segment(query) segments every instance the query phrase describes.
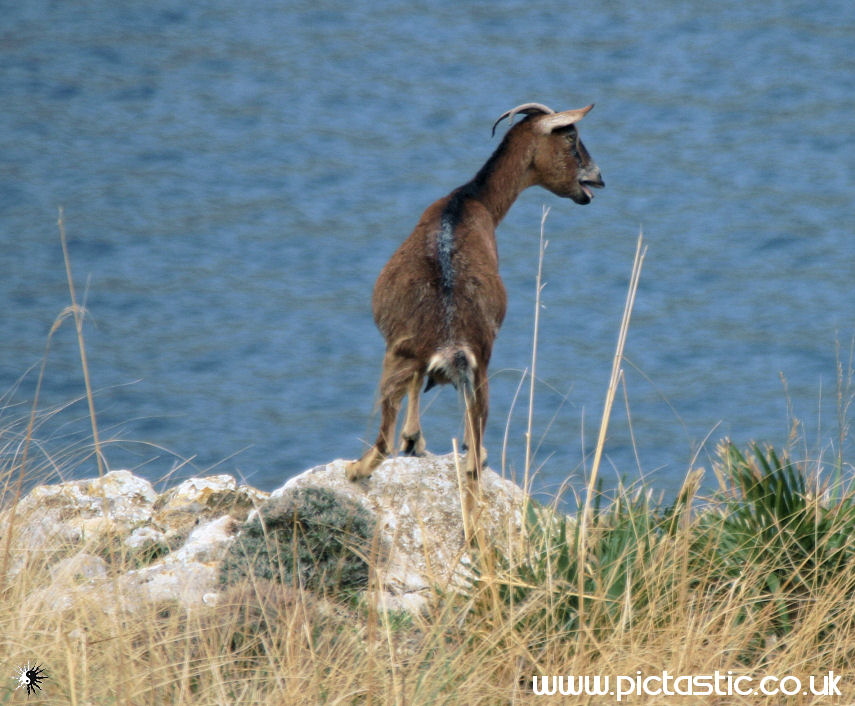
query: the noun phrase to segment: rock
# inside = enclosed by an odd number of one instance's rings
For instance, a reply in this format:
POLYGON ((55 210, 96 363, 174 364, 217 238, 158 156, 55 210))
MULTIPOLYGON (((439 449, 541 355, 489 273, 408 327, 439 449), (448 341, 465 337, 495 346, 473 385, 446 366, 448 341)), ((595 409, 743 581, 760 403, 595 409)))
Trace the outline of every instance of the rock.
POLYGON ((186 606, 196 606, 213 602, 218 588, 218 565, 228 545, 233 541, 237 523, 231 516, 225 515, 200 525, 192 531, 183 545, 149 566, 129 571, 118 579, 118 584, 127 601, 125 608, 131 612, 147 604, 174 601, 186 606))
POLYGON ((37 486, 14 507, 0 514, 0 534, 5 534, 11 530, 10 561, 7 567, 7 578, 12 578, 34 561, 43 562, 53 557, 60 558, 76 551, 85 551, 96 554, 131 532, 133 528, 150 520, 157 494, 149 482, 126 471, 112 471, 100 478, 67 482, 55 485, 37 486))
MULTIPOLYGON (((97 543, 105 533, 125 533, 150 519, 157 494, 149 482, 126 471, 112 471, 100 478, 67 482, 56 485, 37 486, 18 504, 14 521, 16 546, 32 550, 57 547, 68 544, 97 543)), ((0 516, 0 528, 8 522, 11 510, 0 516)))
POLYGON ((115 586, 119 586, 125 594, 125 608, 132 610, 153 601, 176 600, 185 605, 204 604, 217 589, 217 566, 241 521, 253 506, 264 500, 268 494, 253 488, 239 486, 231 475, 192 479, 158 496, 149 482, 126 471, 113 471, 99 478, 36 487, 14 507, 0 513, 0 534, 12 533, 7 579, 13 579, 26 569, 31 591, 28 600, 55 610, 69 609, 76 597, 85 596, 112 609, 115 602, 115 586), (136 567, 116 578, 114 566, 136 567), (115 581, 106 578, 112 573, 115 581))
MULTIPOLYGON (((293 493, 299 488, 326 489, 367 509, 378 533, 376 555, 371 557, 380 590, 376 597, 381 608, 418 611, 436 587, 447 589, 462 585, 469 575, 469 553, 463 537, 457 470, 452 456, 422 458, 395 458, 385 461, 368 479, 352 482, 345 479, 345 461, 337 461, 305 471, 271 494, 246 486, 239 486, 233 477, 224 475, 190 479, 158 496, 151 484, 127 471, 113 471, 100 478, 36 487, 13 508, 0 513, 0 536, 12 531, 6 579, 11 581, 27 567, 28 600, 51 609, 71 609, 81 596, 104 611, 135 610, 155 602, 176 601, 186 608, 214 603, 223 587, 219 584, 220 566, 242 523, 269 499, 293 493)), ((497 542, 521 524, 525 495, 520 488, 485 468, 481 480, 484 510, 480 518, 486 536, 497 542)))
POLYGON ((60 586, 66 584, 91 581, 107 577, 107 564, 102 558, 83 552, 81 552, 73 556, 61 560, 49 569, 50 574, 54 584, 60 586))
POLYGON ((233 476, 223 474, 209 477, 188 479, 176 487, 163 493, 154 504, 154 523, 169 527, 171 531, 178 532, 189 529, 200 521, 228 515, 242 522, 256 506, 268 498, 269 494, 248 486, 239 486, 233 476))
POLYGON ((94 586, 104 586, 108 575, 108 564, 104 559, 85 552, 82 552, 60 560, 48 568, 51 580, 48 586, 31 591, 24 602, 31 609, 43 612, 54 612, 72 609, 76 597, 91 592, 94 586))
POLYGON ((209 521, 195 528, 182 546, 165 557, 162 563, 187 563, 191 561, 206 562, 212 562, 219 561, 228 545, 233 541, 238 525, 235 519, 228 515, 224 515, 214 520, 209 521))
MULTIPOLYGON (((380 542, 389 552, 376 569, 383 591, 377 598, 381 606, 392 609, 416 610, 422 607, 434 587, 451 588, 461 585, 469 576, 469 549, 464 540, 457 467, 452 455, 419 457, 398 457, 386 460, 375 470, 370 478, 354 482, 346 480, 345 461, 337 461, 305 471, 271 493, 273 498, 302 487, 318 487, 330 489, 360 503, 375 516, 380 542)), ((510 531, 521 529, 525 493, 517 486, 488 468, 484 468, 481 479, 483 511, 479 519, 486 536, 500 544, 510 531)))
POLYGON ((167 536, 164 532, 149 526, 143 526, 135 529, 124 541, 124 545, 129 549, 142 551, 157 545, 167 546, 167 536))
POLYGON ((172 602, 176 601, 186 607, 193 607, 214 602, 217 594, 218 568, 216 563, 164 561, 142 569, 130 571, 119 579, 118 583, 126 603, 125 610, 133 613, 149 604, 172 602))

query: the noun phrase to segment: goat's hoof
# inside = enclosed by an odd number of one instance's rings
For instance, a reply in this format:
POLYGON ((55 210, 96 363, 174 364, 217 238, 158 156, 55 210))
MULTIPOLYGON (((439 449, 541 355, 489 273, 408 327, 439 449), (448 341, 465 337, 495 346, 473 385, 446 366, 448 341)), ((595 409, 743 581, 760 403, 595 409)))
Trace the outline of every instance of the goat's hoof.
POLYGON ((400 448, 401 453, 407 456, 422 457, 426 455, 426 443, 424 437, 420 431, 412 435, 402 433, 400 448))
POLYGON ((365 453, 359 460, 346 463, 345 471, 347 479, 353 481, 371 476, 372 472, 381 464, 387 455, 383 453, 375 446, 365 453))
POLYGON ((347 462, 345 469, 346 478, 350 481, 355 481, 365 477, 370 476, 371 472, 370 470, 366 473, 363 468, 362 460, 347 462))
MULTIPOLYGON (((487 450, 482 444, 481 448, 481 453, 480 457, 481 459, 482 465, 486 465, 488 456, 487 450)), ((465 455, 468 451, 468 445, 464 443, 461 450, 465 455)))

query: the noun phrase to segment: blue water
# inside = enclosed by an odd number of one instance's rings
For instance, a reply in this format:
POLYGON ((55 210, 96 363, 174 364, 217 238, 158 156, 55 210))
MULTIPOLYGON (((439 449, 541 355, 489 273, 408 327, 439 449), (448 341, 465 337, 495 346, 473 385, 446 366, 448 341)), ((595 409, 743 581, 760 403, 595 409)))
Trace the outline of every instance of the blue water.
MULTIPOLYGON (((339 457, 356 457, 376 433, 375 395, 383 344, 370 315, 370 291, 377 272, 429 203, 470 178, 496 146, 488 128, 502 111, 532 99, 562 110, 597 103, 579 129, 608 186, 585 208, 533 188, 523 194, 499 230, 499 251, 511 305, 493 356, 488 444, 492 465, 522 476, 528 385, 512 403, 530 359, 541 212, 549 206, 533 433, 537 490, 549 494, 567 479, 578 488, 590 466, 638 232, 643 229, 647 252, 602 473, 606 485, 639 479, 671 495, 692 463, 707 467, 716 442, 723 436, 786 445, 795 424, 803 454, 831 458, 839 451, 837 360, 847 368, 855 329, 855 9, 849 0, 759 3, 590 3, 507 0, 423 3, 355 0, 315 2, 57 2, 3 3, 0 37, 0 453, 18 452, 48 342, 31 462, 49 477, 94 474, 75 327, 67 318, 50 334, 70 301, 56 220, 62 206, 78 300, 86 306, 85 341, 106 462, 160 481, 202 472, 230 472, 268 490, 307 467, 339 457)), ((448 388, 426 396, 425 431, 431 450, 445 452, 460 431, 456 397, 448 388)))

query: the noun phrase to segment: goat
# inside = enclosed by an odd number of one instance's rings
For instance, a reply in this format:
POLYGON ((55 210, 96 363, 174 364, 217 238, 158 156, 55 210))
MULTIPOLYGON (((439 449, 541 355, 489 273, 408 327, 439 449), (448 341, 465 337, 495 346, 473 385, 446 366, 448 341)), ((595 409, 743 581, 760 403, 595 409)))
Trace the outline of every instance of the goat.
POLYGON ((401 434, 401 451, 409 455, 424 455, 426 447, 419 420, 419 393, 422 381, 427 377, 426 391, 436 384, 451 384, 461 391, 465 406, 464 440, 466 449, 467 503, 470 510, 485 456, 481 441, 488 412, 488 388, 487 369, 495 338, 506 313, 506 293, 499 274, 495 230, 522 190, 536 184, 580 204, 589 204, 593 198, 592 188, 604 188, 601 172, 579 139, 575 125, 593 106, 558 113, 539 103, 525 103, 506 112, 493 124, 493 135, 498 124, 507 118, 512 125, 498 147, 472 180, 427 207, 416 227, 383 268, 374 286, 372 304, 374 319, 387 344, 380 384, 381 425, 376 441, 359 460, 347 463, 345 476, 352 481, 368 476, 391 453, 397 417, 403 396, 408 395, 407 411, 401 434), (515 115, 527 115, 514 126, 515 115))

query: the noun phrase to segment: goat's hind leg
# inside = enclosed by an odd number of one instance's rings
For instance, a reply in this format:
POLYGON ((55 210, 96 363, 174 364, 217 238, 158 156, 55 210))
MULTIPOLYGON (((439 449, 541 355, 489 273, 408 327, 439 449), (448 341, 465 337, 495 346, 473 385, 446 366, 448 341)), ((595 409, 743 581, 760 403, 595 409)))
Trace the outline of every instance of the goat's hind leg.
POLYGON ((465 433, 464 440, 466 449, 465 466, 467 475, 477 481, 483 467, 486 462, 487 451, 483 445, 483 433, 488 412, 488 382, 486 378, 480 371, 476 371, 474 389, 464 395, 465 411, 465 433))
POLYGON ((412 362, 387 350, 384 362, 380 385, 381 424, 377 439, 372 447, 367 450, 359 460, 348 463, 345 469, 347 479, 354 480, 370 476, 373 471, 392 452, 395 428, 401 401, 407 389, 407 385, 413 374, 412 362))
POLYGON ((485 375, 480 371, 476 371, 474 389, 464 394, 465 412, 465 441, 467 448, 465 460, 466 483, 463 512, 464 518, 464 533, 467 541, 471 544, 477 544, 476 537, 480 527, 479 515, 481 507, 480 478, 486 455, 482 442, 483 432, 488 411, 488 383, 485 375))
POLYGON ((421 430, 419 405, 420 401, 420 391, 423 375, 419 370, 411 376, 407 389, 408 402, 405 421, 401 433, 400 451, 405 455, 421 457, 425 455, 426 449, 426 442, 421 430))

